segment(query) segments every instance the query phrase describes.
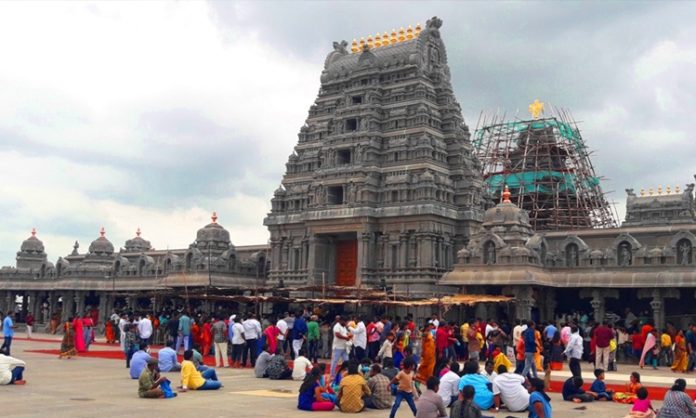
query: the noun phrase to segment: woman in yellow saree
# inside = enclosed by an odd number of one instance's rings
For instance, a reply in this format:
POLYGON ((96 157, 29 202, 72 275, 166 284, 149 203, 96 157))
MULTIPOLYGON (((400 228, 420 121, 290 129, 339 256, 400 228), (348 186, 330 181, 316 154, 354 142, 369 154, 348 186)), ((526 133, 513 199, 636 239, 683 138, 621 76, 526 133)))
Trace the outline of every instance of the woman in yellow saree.
POLYGON ((422 338, 421 357, 417 375, 415 379, 421 383, 425 384, 430 377, 433 376, 436 359, 436 347, 434 338, 432 334, 433 325, 428 323, 423 332, 422 338))
POLYGON ((72 326, 72 317, 64 324, 64 335, 61 344, 59 359, 67 357, 68 359, 78 354, 75 348, 75 337, 72 326))
POLYGON ((674 356, 674 360, 671 368, 673 372, 680 372, 684 373, 687 371, 688 361, 687 349, 686 342, 683 331, 680 329, 675 337, 674 356))

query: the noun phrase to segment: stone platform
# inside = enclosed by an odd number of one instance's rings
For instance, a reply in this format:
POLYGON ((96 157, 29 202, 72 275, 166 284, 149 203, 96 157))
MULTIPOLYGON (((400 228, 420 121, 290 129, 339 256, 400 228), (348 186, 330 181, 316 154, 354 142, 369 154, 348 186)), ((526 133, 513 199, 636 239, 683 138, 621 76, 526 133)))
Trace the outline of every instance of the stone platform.
MULTIPOLYGON (((60 337, 39 334, 34 336, 45 341, 17 339, 13 343, 12 355, 27 362, 26 386, 0 386, 1 416, 6 417, 113 417, 136 416, 161 417, 188 417, 193 418, 230 416, 239 417, 306 417, 311 414, 295 409, 299 382, 256 379, 250 369, 218 369, 218 375, 224 386, 220 391, 181 393, 176 399, 162 400, 139 399, 137 395, 137 381, 129 379, 124 360, 78 357, 68 360, 60 360, 51 355, 27 352, 25 350, 59 349, 60 337)), ((559 394, 551 393, 554 417, 623 417, 628 410, 628 406, 612 403, 598 402, 582 405, 588 409, 576 410, 578 405, 562 401, 559 394)), ((650 371, 642 372, 647 385, 668 386, 676 377, 668 371, 650 371)), ((608 381, 626 381, 629 368, 624 366, 621 373, 608 375, 608 381)), ((388 410, 362 412, 361 417, 388 417, 388 410)), ((499 414, 487 413, 498 417, 527 417, 526 413, 512 414, 502 410, 499 414)), ((313 417, 341 416, 340 411, 311 413, 313 417)), ((396 417, 404 418, 412 416, 405 403, 396 417)), ((117 346, 94 345, 93 350, 118 350, 117 346)), ((178 385, 178 373, 169 374, 169 378, 178 385)), ((554 379, 564 379, 566 372, 556 372, 554 379)), ((688 379, 690 388, 693 388, 693 379, 688 379)), ((583 371, 591 374, 589 367, 583 371)), ((585 381, 591 381, 588 373, 585 381)))

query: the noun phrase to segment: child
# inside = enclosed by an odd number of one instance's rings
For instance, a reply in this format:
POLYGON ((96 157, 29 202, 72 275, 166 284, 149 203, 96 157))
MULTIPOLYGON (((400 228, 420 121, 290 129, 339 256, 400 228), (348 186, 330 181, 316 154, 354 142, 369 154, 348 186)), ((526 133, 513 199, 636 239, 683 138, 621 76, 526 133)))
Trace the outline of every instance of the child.
POLYGON ((604 381, 605 377, 605 373, 603 369, 595 369, 594 374, 596 379, 590 387, 590 391, 596 394, 595 399, 598 400, 604 400, 611 401, 613 397, 613 391, 607 390, 604 381))
POLYGON ((406 400, 413 414, 416 415, 417 411, 414 399, 417 395, 414 385, 414 380, 415 374, 414 372, 415 364, 412 358, 408 357, 403 360, 402 364, 403 368, 392 381, 392 384, 397 384, 397 390, 395 400, 390 413, 390 418, 394 418, 401 404, 402 400, 406 400))
POLYGON ((395 333, 389 333, 387 337, 381 347, 376 357, 383 359, 388 358, 393 358, 392 350, 393 348, 393 344, 395 337, 395 333))
POLYGON ((652 415, 648 412, 656 413, 656 411, 653 407, 650 400, 648 398, 648 390, 644 387, 640 387, 637 391, 637 398, 634 402, 633 406, 631 410, 632 417, 634 412, 639 414, 634 415, 641 416, 645 416, 646 413, 649 417, 652 415))
POLYGON ((637 397, 637 390, 643 386, 640 382, 640 374, 637 372, 632 372, 630 377, 630 381, 627 385, 627 392, 619 392, 615 393, 613 398, 616 402, 628 404, 633 404, 637 397))

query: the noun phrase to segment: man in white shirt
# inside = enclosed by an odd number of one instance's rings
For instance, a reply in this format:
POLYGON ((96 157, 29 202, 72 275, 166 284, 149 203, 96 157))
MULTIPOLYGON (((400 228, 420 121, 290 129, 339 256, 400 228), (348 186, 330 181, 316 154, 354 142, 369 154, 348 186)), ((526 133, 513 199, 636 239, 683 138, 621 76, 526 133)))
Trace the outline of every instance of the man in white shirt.
POLYGON ((518 374, 508 372, 505 365, 498 366, 498 374, 492 382, 492 390, 494 397, 495 410, 498 411, 502 403, 507 407, 510 412, 521 412, 527 410, 529 403, 529 399, 530 395, 528 391, 525 387, 525 377, 518 374))
POLYGON ((571 327, 571 335, 565 350, 564 352, 569 360, 569 367, 574 377, 581 377, 581 371, 580 362, 583 352, 583 340, 579 333, 577 325, 573 324, 571 327))
POLYGON ((260 323, 259 322, 254 314, 250 314, 248 318, 242 323, 246 347, 244 351, 242 363, 246 366, 247 353, 249 356, 252 368, 255 364, 257 353, 257 341, 262 332, 260 323))
MULTIPOLYGON (((288 333, 289 329, 288 324, 284 319, 279 319, 276 323, 276 328, 278 328, 279 332, 277 339, 278 341, 278 349, 280 353, 284 353, 286 348, 286 340, 288 337, 288 333)), ((276 354, 275 352, 271 354, 276 354)))
POLYGON ((439 322, 437 314, 433 314, 428 322, 429 323, 433 324, 433 325, 436 330, 439 326, 440 320, 439 322))
POLYGON ((346 328, 346 320, 340 316, 337 316, 337 320, 333 328, 333 334, 332 355, 330 373, 331 380, 336 376, 336 368, 339 358, 341 358, 343 362, 347 362, 349 358, 347 350, 347 343, 351 340, 351 336, 346 328))
POLYGON ((354 320, 356 321, 356 326, 349 329, 353 336, 354 355, 356 360, 360 361, 364 359, 366 355, 367 342, 367 338, 366 327, 363 320, 356 317, 354 320))
POLYGON ((513 347, 517 347, 517 344, 520 339, 523 332, 527 329, 527 325, 523 324, 521 320, 520 321, 519 319, 517 324, 513 329, 513 347))
POLYGON ((120 345, 122 352, 124 349, 125 336, 126 330, 126 326, 128 323, 128 316, 127 314, 123 314, 120 318, 118 323, 119 335, 119 339, 120 345))
POLYGON ((306 350, 303 348, 299 350, 299 356, 295 358, 293 363, 292 380, 304 380, 308 371, 311 370, 312 366, 313 366, 310 360, 306 356, 306 350))
POLYGON ((458 374, 459 370, 459 363, 455 361, 448 366, 450 370, 441 377, 438 394, 442 400, 445 407, 449 406, 458 399, 459 393, 458 387, 460 378, 458 374))
POLYGON ((153 328, 152 323, 148 316, 144 316, 138 324, 138 330, 140 338, 145 344, 150 344, 150 338, 153 332, 153 328))

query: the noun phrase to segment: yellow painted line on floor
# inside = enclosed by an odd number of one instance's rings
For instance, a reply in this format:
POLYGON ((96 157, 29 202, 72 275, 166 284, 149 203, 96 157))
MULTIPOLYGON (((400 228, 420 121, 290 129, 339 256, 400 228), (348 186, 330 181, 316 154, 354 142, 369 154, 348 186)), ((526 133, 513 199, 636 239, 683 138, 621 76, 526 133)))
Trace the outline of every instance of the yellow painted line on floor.
POLYGON ((251 391, 246 391, 228 392, 231 394, 239 394, 244 395, 264 397, 287 398, 294 398, 298 395, 290 392, 277 391, 271 390, 249 390, 251 391))

